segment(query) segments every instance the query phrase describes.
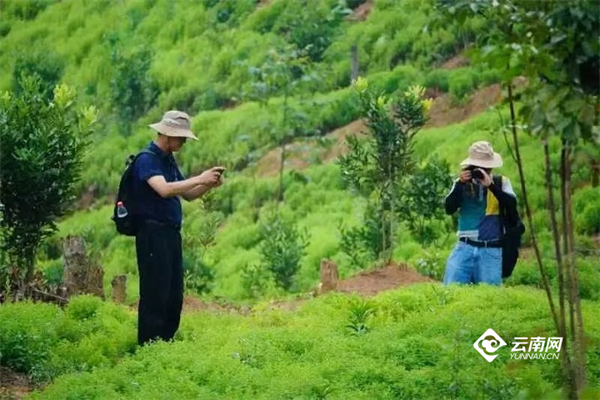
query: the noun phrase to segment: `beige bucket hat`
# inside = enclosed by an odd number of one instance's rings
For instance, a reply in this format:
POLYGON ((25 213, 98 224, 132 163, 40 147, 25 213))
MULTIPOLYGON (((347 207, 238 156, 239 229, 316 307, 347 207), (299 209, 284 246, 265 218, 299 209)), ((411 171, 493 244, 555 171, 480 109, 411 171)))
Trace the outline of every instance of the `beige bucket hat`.
POLYGON ((479 141, 472 144, 469 149, 469 157, 460 163, 460 167, 475 166, 487 169, 502 167, 503 163, 502 157, 498 153, 494 152, 490 143, 486 141, 479 141))
POLYGON ((190 119, 189 115, 183 112, 175 110, 171 110, 166 112, 160 122, 149 125, 149 127, 161 134, 172 137, 183 137, 198 140, 198 139, 190 129, 190 119))

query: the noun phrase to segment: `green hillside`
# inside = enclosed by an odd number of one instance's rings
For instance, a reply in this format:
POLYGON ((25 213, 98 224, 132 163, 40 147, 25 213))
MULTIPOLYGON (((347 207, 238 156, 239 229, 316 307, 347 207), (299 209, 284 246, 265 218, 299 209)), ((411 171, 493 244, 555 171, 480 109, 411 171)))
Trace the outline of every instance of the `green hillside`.
MULTIPOLYGON (((61 240, 71 234, 85 237, 91 257, 103 268, 105 295, 110 299, 112 278, 127 274, 127 305, 120 306, 88 297, 75 297, 65 309, 43 304, 7 304, 0 307, 0 364, 51 386, 32 395, 31 399, 178 398, 350 399, 469 398, 530 399, 559 397, 560 363, 511 361, 509 351, 500 352, 499 362, 487 363, 473 350, 473 342, 490 326, 503 337, 555 335, 528 229, 516 270, 501 288, 444 288, 437 282, 390 291, 368 300, 338 293, 306 300, 319 284, 319 265, 324 258, 337 263, 342 280, 382 263, 361 253, 362 263, 349 252, 347 230, 364 225, 368 202, 350 191, 333 154, 343 154, 343 137, 366 131, 351 78, 353 45, 358 55, 360 76, 367 78, 370 88, 393 98, 420 84, 434 100, 429 123, 415 136, 416 167, 447 161, 454 179, 472 141, 489 140, 504 159, 504 166, 496 172, 509 178, 520 201, 523 195, 508 126, 509 110, 503 102, 483 98, 499 91, 502 72, 482 61, 466 62, 477 36, 486 31, 485 17, 441 23, 433 0, 0 0, 0 91, 20 93, 20 74, 38 74, 49 98, 55 85, 63 82, 76 91, 78 104, 96 106, 98 117, 73 206, 59 222, 59 231, 41 245, 34 265, 48 283, 61 286, 63 269, 61 240), (185 176, 194 175, 214 165, 226 165, 225 183, 204 202, 184 203, 184 264, 187 296, 201 298, 203 302, 250 310, 248 315, 227 310, 187 314, 176 342, 135 349, 135 305, 139 297, 134 238, 118 235, 110 218, 125 159, 155 138, 148 126, 170 109, 184 110, 192 116, 192 129, 201 140, 187 143, 176 158, 185 176), (269 241, 267 230, 274 214, 305 236, 307 245, 289 291, 278 287, 264 268, 263 245, 269 241), (270 87, 256 75, 276 57, 305 48, 302 70, 294 69, 290 87, 270 87), (275 202, 279 181, 277 168, 269 159, 285 135, 289 138, 288 149, 301 149, 288 159, 283 179, 285 202, 275 202), (275 299, 291 308, 271 310, 268 303, 275 299), (362 332, 355 324, 361 313, 369 331, 362 332), (283 124, 284 107, 290 121, 283 124)), ((600 303, 600 191, 597 185, 599 146, 584 142, 575 148, 572 184, 578 270, 585 322, 588 395, 592 398, 600 391, 600 326, 596 311, 600 303)), ((544 155, 540 139, 520 130, 518 135, 535 231, 554 294, 559 290, 544 171, 544 155)), ((439 281, 455 240, 451 218, 436 226, 441 239, 427 245, 402 222, 397 225, 393 260, 439 281)), ((558 137, 549 139, 554 180, 558 182, 561 143, 558 137)), ((0 253, 0 269, 8 269, 6 258, 0 253)))
MULTIPOLYGON (((484 65, 439 69, 440 64, 461 49, 483 24, 476 19, 460 27, 426 29, 435 17, 431 1, 376 1, 366 21, 356 21, 351 10, 338 1, 308 1, 306 8, 299 2, 276 1, 255 5, 253 1, 189 2, 127 1, 122 3, 73 1, 4 2, 1 69, 14 72, 1 75, 0 88, 11 89, 21 71, 38 71, 75 88, 82 102, 98 106, 101 124, 93 138, 81 184, 82 192, 91 188, 95 199, 90 208, 76 212, 62 223, 60 234, 85 234, 100 255, 107 288, 114 274, 130 273, 130 299, 136 299, 135 266, 132 240, 118 236, 107 219, 125 157, 153 140, 153 133, 145 126, 159 118, 166 109, 181 108, 194 115, 193 128, 201 142, 187 145, 178 158, 186 175, 219 163, 229 168, 227 185, 216 193, 215 217, 223 222, 214 245, 203 258, 203 269, 210 268, 215 276, 213 294, 233 299, 245 298, 240 272, 246 265, 258 262, 259 224, 274 206, 270 200, 276 189, 276 179, 255 178, 253 166, 275 144, 272 132, 281 131, 282 96, 275 92, 266 104, 245 100, 251 79, 248 67, 261 65, 270 49, 292 44, 301 46, 320 38, 310 54, 315 81, 302 86, 290 104, 300 123, 293 133, 297 137, 319 137, 360 117, 349 82, 350 47, 357 44, 361 74, 367 76, 371 86, 390 94, 401 93, 411 85, 420 84, 449 94, 457 108, 466 101, 470 91, 493 83, 498 75, 484 65), (156 93, 137 117, 117 110, 125 104, 119 96, 142 102, 150 98, 126 92, 137 89, 156 93), (284 35, 289 26, 294 26, 293 35, 284 35), (121 129, 130 123, 132 127, 128 134, 121 129)), ((309 231, 310 241, 297 281, 297 290, 307 290, 316 285, 319 261, 326 256, 338 262, 344 276, 361 267, 351 265, 339 250, 340 223, 350 226, 357 223, 362 201, 348 197, 335 165, 321 163, 315 155, 300 180, 295 174, 284 177, 288 198, 281 211, 309 231)), ((516 169, 505 146, 499 114, 492 110, 466 123, 435 129, 427 129, 417 136, 417 155, 423 159, 435 154, 455 165, 465 157, 469 144, 478 139, 489 139, 507 160, 504 173, 511 178, 518 192, 516 169)), ((537 144, 524 135, 524 153, 538 227, 546 227, 541 154, 537 144)), ((431 253, 401 232, 395 257, 413 263, 431 253)), ((189 237, 197 237, 205 219, 197 204, 187 204, 185 221, 189 237)), ((60 273, 62 261, 53 257, 57 244, 50 242, 48 251, 42 252, 40 264, 54 280, 60 273)), ((439 269, 450 249, 450 243, 434 255, 439 269)), ((580 186, 588 180, 591 172, 585 163, 577 177, 580 186)), ((186 248, 188 261, 198 257, 196 248, 186 248)), ((589 199, 598 196, 585 189, 580 196, 589 199)), ((598 230, 596 218, 586 231, 598 230)))

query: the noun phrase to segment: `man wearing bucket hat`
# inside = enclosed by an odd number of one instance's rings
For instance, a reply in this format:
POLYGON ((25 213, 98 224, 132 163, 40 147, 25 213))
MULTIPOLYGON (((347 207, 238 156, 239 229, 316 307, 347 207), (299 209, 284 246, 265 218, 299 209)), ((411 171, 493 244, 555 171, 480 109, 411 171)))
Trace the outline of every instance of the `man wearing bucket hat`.
POLYGON ((500 206, 504 209, 516 207, 516 197, 509 180, 502 176, 501 185, 496 184, 492 176, 492 169, 501 167, 503 163, 501 156, 493 150, 491 144, 485 141, 477 141, 470 146, 469 157, 460 164, 462 170, 459 178, 455 181, 450 193, 445 198, 446 213, 452 214, 459 210, 458 225, 458 241, 447 261, 444 279, 444 284, 461 283, 483 283, 500 286, 502 279, 502 244, 503 230, 500 215, 500 206))
POLYGON ((183 298, 183 271, 182 244, 180 230, 182 219, 181 197, 188 201, 199 198, 211 189, 221 185, 222 167, 215 167, 185 180, 177 165, 172 153, 179 151, 188 139, 198 140, 190 129, 190 116, 182 111, 167 111, 161 121, 149 126, 157 132, 157 136, 137 158, 134 164, 134 179, 133 190, 139 200, 139 207, 137 214, 139 229, 136 235, 136 251, 140 280, 140 297, 138 317, 138 341, 140 345, 156 339, 172 340, 179 326, 183 298))

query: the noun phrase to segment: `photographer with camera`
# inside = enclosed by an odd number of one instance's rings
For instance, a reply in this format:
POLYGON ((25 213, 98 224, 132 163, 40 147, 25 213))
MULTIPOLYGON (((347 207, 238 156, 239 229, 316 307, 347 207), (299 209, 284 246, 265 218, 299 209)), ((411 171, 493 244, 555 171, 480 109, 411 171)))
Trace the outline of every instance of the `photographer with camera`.
POLYGON ((492 169, 504 165, 501 156, 493 151, 491 144, 485 141, 479 141, 472 144, 469 150, 469 157, 461 163, 462 171, 445 200, 445 209, 447 214, 454 214, 458 209, 458 241, 447 261, 444 279, 444 284, 461 283, 483 283, 500 286, 502 279, 502 247, 503 229, 499 208, 508 209, 516 208, 516 196, 508 179, 504 177, 493 179, 492 169))

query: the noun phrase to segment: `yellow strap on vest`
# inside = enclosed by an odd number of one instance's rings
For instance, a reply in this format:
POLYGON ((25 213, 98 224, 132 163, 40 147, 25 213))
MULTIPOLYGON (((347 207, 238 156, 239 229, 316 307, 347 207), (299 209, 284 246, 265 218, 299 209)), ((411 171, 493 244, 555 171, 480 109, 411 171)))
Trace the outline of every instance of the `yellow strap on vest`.
MULTIPOLYGON (((493 194, 491 190, 488 189, 487 193, 486 202, 486 215, 499 215, 499 203, 497 199, 493 194)), ((501 177, 502 179, 502 183, 503 181, 503 177, 501 177)))

